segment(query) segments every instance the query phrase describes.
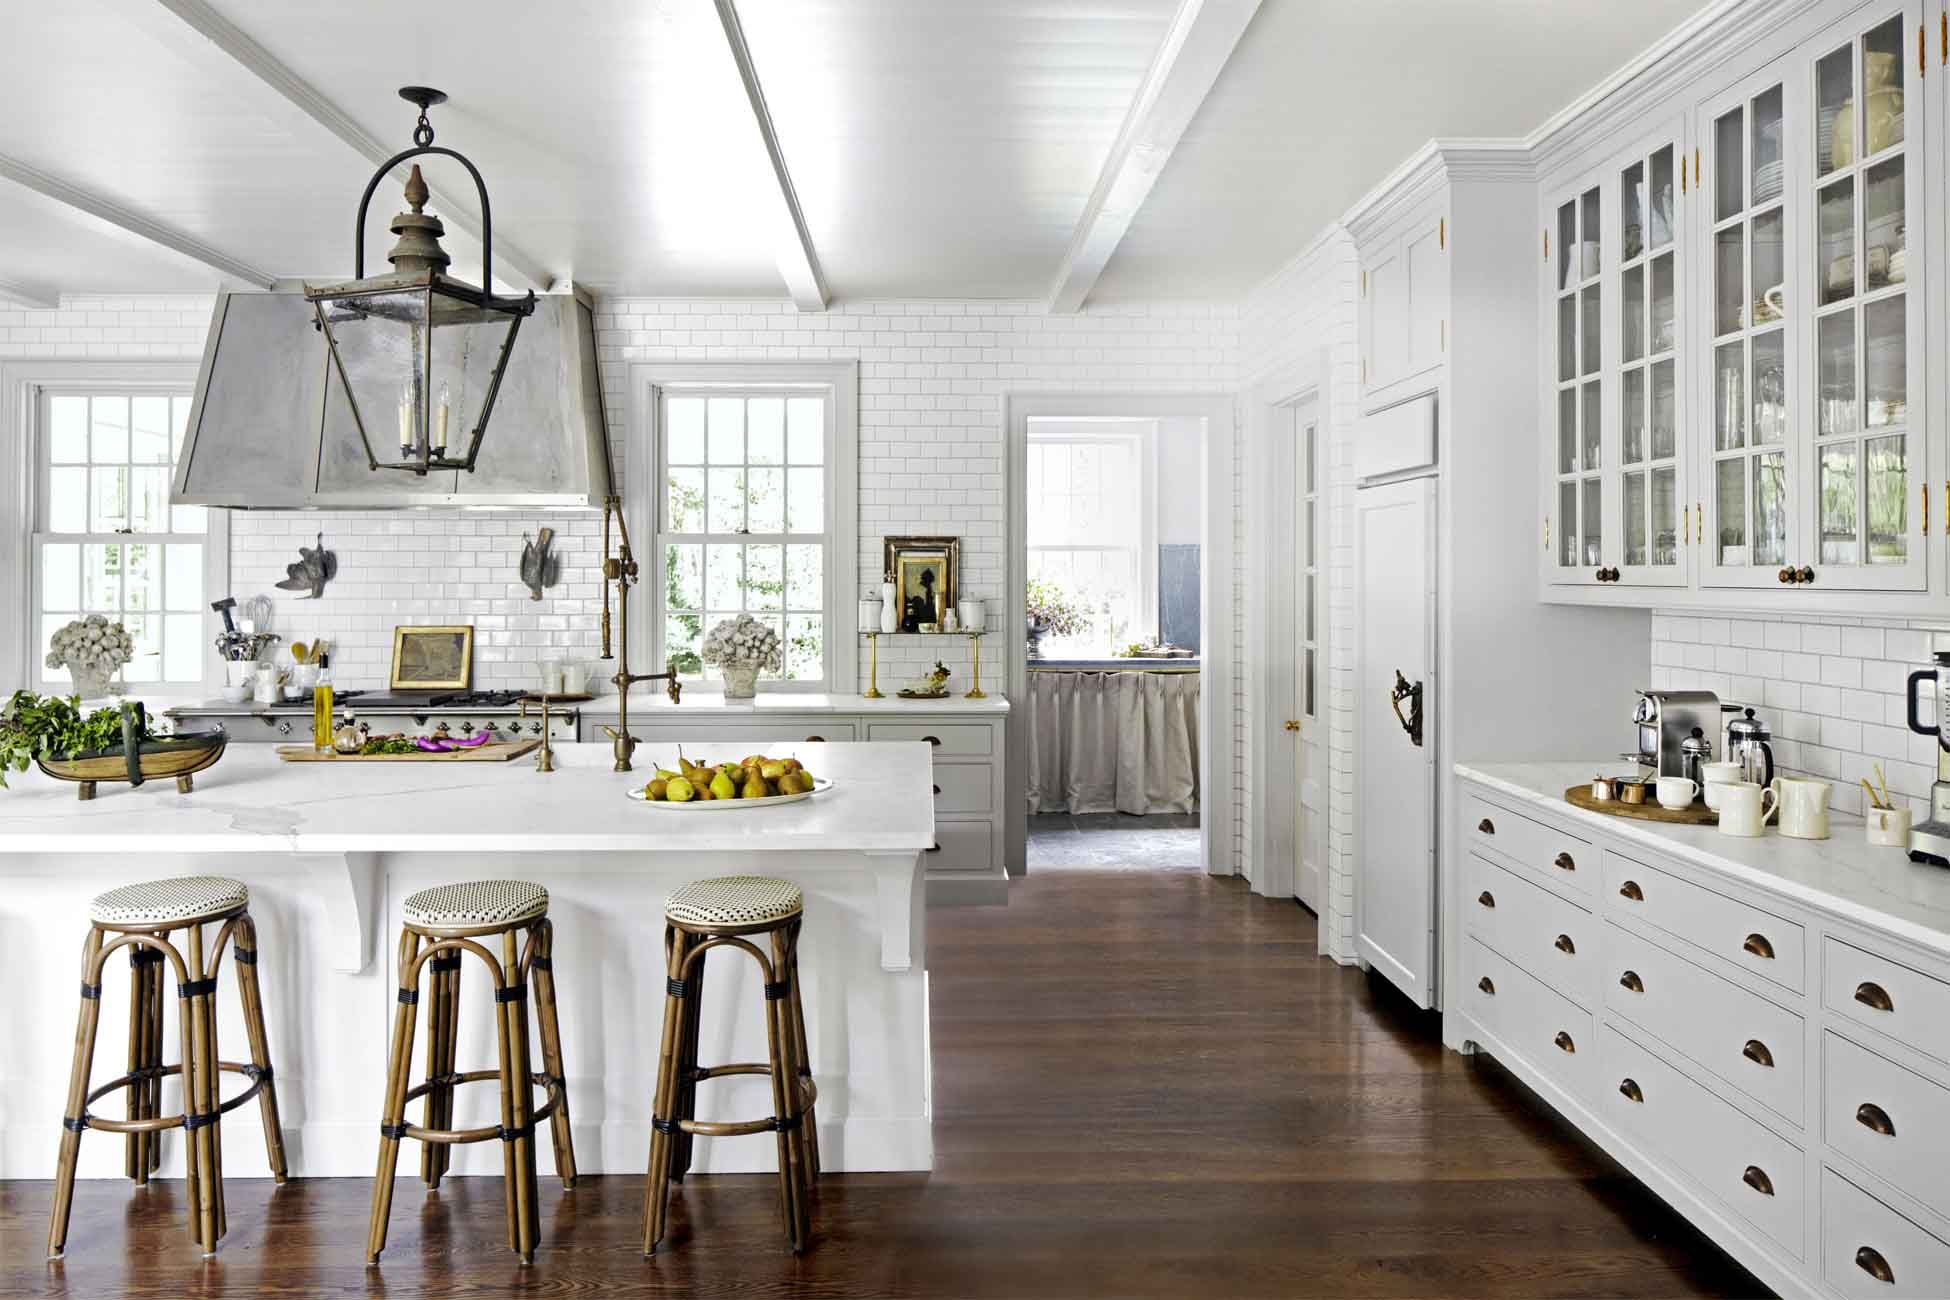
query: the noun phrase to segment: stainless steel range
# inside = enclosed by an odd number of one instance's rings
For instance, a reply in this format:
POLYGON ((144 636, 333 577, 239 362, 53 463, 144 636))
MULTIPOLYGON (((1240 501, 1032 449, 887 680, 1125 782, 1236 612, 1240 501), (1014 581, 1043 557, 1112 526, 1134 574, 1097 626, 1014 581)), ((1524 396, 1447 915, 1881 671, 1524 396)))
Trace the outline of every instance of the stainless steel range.
MULTIPOLYGON (((522 716, 520 704, 525 691, 399 692, 343 690, 336 692, 335 705, 340 715, 351 714, 374 735, 397 733, 412 736, 447 734, 464 737, 483 731, 510 739, 542 736, 543 724, 539 716, 522 716)), ((182 730, 222 730, 234 742, 269 742, 294 743, 310 736, 312 705, 309 698, 271 705, 217 701, 168 709, 164 714, 182 730)), ((549 734, 550 742, 575 742, 579 736, 580 710, 573 707, 551 707, 549 734)))

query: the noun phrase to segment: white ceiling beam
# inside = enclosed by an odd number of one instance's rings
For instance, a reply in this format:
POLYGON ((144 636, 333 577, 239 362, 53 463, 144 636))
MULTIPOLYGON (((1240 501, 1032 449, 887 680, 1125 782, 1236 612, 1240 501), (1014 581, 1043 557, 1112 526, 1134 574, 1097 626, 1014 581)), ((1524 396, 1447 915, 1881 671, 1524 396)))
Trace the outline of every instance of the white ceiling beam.
POLYGON ((1261 0, 1183 0, 1131 105, 1080 219, 1045 302, 1052 313, 1072 313, 1081 309, 1260 4, 1261 0))
POLYGON ((742 28, 733 0, 715 0, 717 10, 776 179, 781 205, 775 219, 774 252, 778 269, 797 308, 804 313, 826 311, 830 297, 742 28))
POLYGON ((273 285, 273 276, 185 233, 169 228, 140 214, 25 163, 0 154, 0 177, 89 215, 101 221, 211 267, 235 279, 267 290, 273 285))
POLYGON ((57 309, 60 305, 59 292, 52 287, 25 281, 0 278, 0 300, 31 309, 57 309))
MULTIPOLYGON (((158 4, 231 61, 249 72, 297 109, 377 167, 399 151, 367 133, 355 121, 203 0, 121 0, 121 10, 137 18, 153 14, 158 4)), ((495 238, 493 253, 495 277, 511 287, 547 292, 555 286, 556 275, 503 238, 495 238)), ((455 227, 479 243, 482 239, 481 217, 472 199, 463 199, 430 187, 431 203, 455 227)), ((403 184, 408 174, 406 163, 391 173, 403 184)))

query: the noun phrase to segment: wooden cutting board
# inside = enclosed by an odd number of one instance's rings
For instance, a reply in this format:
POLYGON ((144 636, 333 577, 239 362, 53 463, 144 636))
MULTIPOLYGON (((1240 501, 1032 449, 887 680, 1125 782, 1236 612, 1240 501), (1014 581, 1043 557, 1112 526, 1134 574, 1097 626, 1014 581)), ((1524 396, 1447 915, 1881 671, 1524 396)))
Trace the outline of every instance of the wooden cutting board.
POLYGON ((437 753, 422 751, 404 754, 339 754, 335 752, 321 753, 309 746, 279 746, 276 751, 282 761, 291 762, 505 762, 533 752, 542 742, 538 738, 515 742, 489 742, 473 748, 437 753))
POLYGON ((1626 804, 1622 800, 1600 801, 1591 798, 1589 782, 1566 789, 1565 800, 1576 807, 1615 817, 1671 824, 1716 825, 1719 819, 1718 813, 1706 807, 1703 802, 1695 802, 1689 809, 1676 811, 1665 808, 1651 798, 1651 791, 1647 790, 1647 801, 1642 804, 1626 804))

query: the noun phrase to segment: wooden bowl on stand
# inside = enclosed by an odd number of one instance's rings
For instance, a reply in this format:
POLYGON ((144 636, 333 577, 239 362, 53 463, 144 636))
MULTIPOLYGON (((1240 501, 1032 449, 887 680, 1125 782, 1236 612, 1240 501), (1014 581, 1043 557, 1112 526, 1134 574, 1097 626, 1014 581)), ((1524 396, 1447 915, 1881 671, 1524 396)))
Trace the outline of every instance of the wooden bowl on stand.
POLYGON ((137 740, 143 729, 144 707, 137 702, 123 714, 124 744, 119 748, 83 752, 56 759, 36 758, 41 771, 55 779, 77 783, 79 800, 93 800, 99 782, 124 782, 138 787, 148 780, 173 778, 180 793, 189 794, 193 788, 193 774, 211 766, 222 757, 228 737, 221 732, 137 740))

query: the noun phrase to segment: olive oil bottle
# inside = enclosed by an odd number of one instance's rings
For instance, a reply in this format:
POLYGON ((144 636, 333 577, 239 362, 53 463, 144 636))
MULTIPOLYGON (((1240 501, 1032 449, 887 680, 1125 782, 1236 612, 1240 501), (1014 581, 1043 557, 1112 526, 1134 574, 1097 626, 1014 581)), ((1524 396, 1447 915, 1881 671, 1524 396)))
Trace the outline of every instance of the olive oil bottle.
POLYGON ((318 673, 314 691, 313 742, 315 751, 321 753, 333 753, 335 728, 333 677, 329 653, 320 656, 318 673))

